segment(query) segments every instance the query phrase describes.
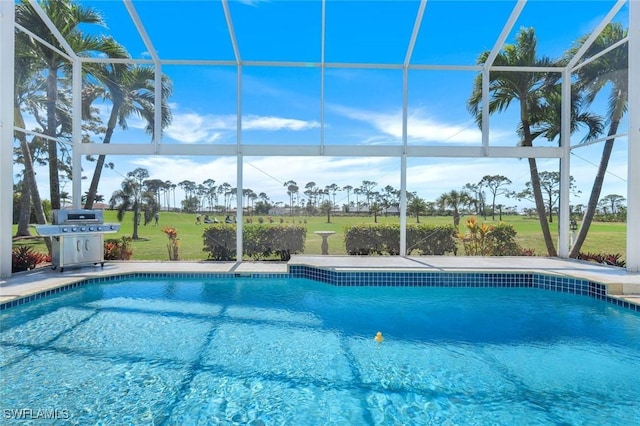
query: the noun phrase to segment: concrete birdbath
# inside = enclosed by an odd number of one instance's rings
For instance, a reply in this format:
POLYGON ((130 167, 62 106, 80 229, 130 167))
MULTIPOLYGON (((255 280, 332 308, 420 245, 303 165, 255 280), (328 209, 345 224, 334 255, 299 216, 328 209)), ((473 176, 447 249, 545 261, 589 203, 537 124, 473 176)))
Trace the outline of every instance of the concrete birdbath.
POLYGON ((328 255, 328 240, 327 242, 328 237, 336 233, 334 232, 336 231, 315 231, 314 233, 322 237, 321 250, 322 248, 322 255, 328 255))

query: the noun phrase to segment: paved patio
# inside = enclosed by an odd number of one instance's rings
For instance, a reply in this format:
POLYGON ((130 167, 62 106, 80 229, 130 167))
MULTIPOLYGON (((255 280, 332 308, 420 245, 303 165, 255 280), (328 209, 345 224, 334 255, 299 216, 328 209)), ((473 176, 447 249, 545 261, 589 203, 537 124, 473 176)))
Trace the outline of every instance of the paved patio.
POLYGON ((289 265, 305 265, 342 271, 372 270, 377 271, 404 271, 483 272, 534 272, 582 278, 607 285, 607 291, 610 296, 619 298, 640 306, 640 273, 631 273, 621 268, 574 260, 539 257, 471 257, 449 256, 420 256, 403 258, 398 256, 311 256, 297 255, 288 262, 210 262, 206 261, 188 262, 107 262, 103 268, 99 266, 67 267, 64 272, 43 268, 14 274, 10 279, 0 279, 0 303, 29 295, 36 294, 88 278, 103 276, 128 274, 135 272, 146 273, 168 272, 183 273, 250 273, 254 272, 277 273, 286 273, 289 265))

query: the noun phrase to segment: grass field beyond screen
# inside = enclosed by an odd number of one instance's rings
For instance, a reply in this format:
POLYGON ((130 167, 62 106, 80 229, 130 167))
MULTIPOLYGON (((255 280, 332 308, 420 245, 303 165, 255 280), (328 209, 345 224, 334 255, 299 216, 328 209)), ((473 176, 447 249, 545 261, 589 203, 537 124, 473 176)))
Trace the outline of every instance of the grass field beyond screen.
MULTIPOLYGON (((138 232, 140 239, 132 242, 133 260, 168 260, 167 244, 169 238, 160 230, 166 225, 177 229, 180 240, 180 260, 207 260, 207 253, 203 251, 203 229, 208 225, 195 223, 197 215, 174 212, 161 212, 158 226, 150 224, 140 226, 138 232)), ((327 223, 327 216, 282 216, 285 223, 296 223, 305 224, 307 228, 305 254, 321 254, 321 238, 314 231, 333 231, 337 234, 328 237, 329 255, 346 255, 344 244, 344 226, 366 223, 374 223, 374 216, 331 216, 331 223, 327 223)), ((626 223, 607 223, 595 222, 591 227, 588 237, 582 248, 582 252, 607 253, 619 253, 626 259, 626 223)), ((503 222, 513 225, 517 232, 517 241, 521 247, 535 250, 536 255, 543 256, 547 254, 537 218, 518 216, 503 216, 503 222)), ((106 234, 105 239, 132 235, 133 225, 133 213, 127 213, 121 224, 121 230, 115 234, 106 234)), ((453 224, 452 217, 420 217, 420 223, 439 225, 453 224)), ((389 216, 378 216, 378 223, 398 223, 400 218, 389 216)), ((115 211, 105 211, 104 222, 117 222, 115 211)), ((26 240, 15 244, 35 244, 38 250, 47 251, 43 243, 26 240)), ((550 229, 556 238, 555 244, 557 248, 557 221, 555 217, 550 229)), ((461 233, 466 230, 464 224, 470 216, 462 217, 460 227, 461 233)), ((490 224, 496 223, 489 216, 486 221, 480 217, 478 222, 490 224)), ((406 223, 416 223, 416 217, 408 217, 406 223)), ((258 223, 258 216, 250 216, 254 223, 258 223)), ((273 217, 275 223, 279 223, 281 217, 273 217)), ((457 254, 464 255, 464 250, 460 249, 457 254)), ((222 221, 224 215, 218 215, 218 220, 222 221)))

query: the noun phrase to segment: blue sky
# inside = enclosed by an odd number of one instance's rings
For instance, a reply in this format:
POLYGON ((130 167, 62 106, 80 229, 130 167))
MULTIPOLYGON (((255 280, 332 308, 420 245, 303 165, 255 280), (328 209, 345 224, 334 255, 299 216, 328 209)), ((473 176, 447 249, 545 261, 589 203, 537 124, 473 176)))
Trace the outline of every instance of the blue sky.
MULTIPOLYGON (((268 67, 243 67, 243 142, 250 144, 320 144, 320 72, 318 68, 268 67)), ((325 75, 325 144, 398 145, 402 139, 402 73, 398 70, 372 70, 352 68, 327 68, 325 75)), ((419 2, 415 1, 328 1, 326 5, 326 62, 399 64, 404 61, 419 2)), ((173 80, 174 92, 171 101, 174 119, 164 136, 164 144, 236 144, 236 67, 223 66, 187 66, 165 65, 162 70, 173 80)), ((246 61, 286 61, 319 62, 321 57, 321 4, 315 1, 229 1, 241 58, 246 61)), ((479 53, 492 48, 513 8, 514 1, 445 1, 429 0, 412 58, 411 64, 473 65, 479 53)), ((476 74, 468 71, 434 71, 412 70, 409 74, 409 143, 418 145, 479 146, 481 135, 465 107, 476 74)), ((134 0, 134 5, 161 59, 235 59, 220 2, 134 0)), ((288 157, 284 151, 281 157, 245 158, 244 187, 266 193, 275 201, 289 200, 282 183, 294 179, 303 190, 306 183, 313 180, 321 187, 331 184, 358 186, 364 180, 379 182, 377 190, 389 185, 400 188, 399 159, 375 158, 288 157)), ((614 1, 529 1, 506 42, 513 42, 520 27, 535 27, 540 55, 556 58, 577 38, 591 31, 613 5, 614 1)), ((527 163, 521 159, 419 159, 408 160, 408 188, 427 200, 434 200, 443 193, 480 180, 484 175, 502 174, 513 180, 512 190, 521 190, 529 179, 527 163)), ((209 178, 236 186, 235 157, 154 157, 110 156, 116 170, 105 170, 99 190, 107 199, 121 184, 123 175, 137 167, 148 168, 152 177, 176 183, 187 179, 200 183, 209 178)), ((93 1, 81 3, 102 11, 109 28, 92 31, 109 34, 126 46, 133 58, 150 58, 121 1, 93 1)), ((572 204, 586 203, 601 151, 601 145, 577 149, 572 157, 572 173, 584 196, 572 199, 572 204)), ((615 193, 626 196, 626 137, 616 144, 602 195, 615 193)), ((516 146, 517 102, 510 110, 491 118, 491 146, 516 146)), ((112 143, 147 142, 150 138, 139 130, 143 124, 131 117, 128 131, 117 130, 112 143)), ((539 160, 540 170, 558 171, 558 160, 539 160)), ((627 5, 613 19, 627 25, 627 5)), ((91 176, 92 163, 84 162, 85 175, 91 176)), ((594 107, 598 113, 606 113, 600 99, 594 107)), ((513 200, 498 200, 507 205, 527 205, 513 200)), ((107 102, 101 108, 106 117, 110 108, 107 102)), ((346 203, 346 193, 337 197, 346 203)), ((573 145, 581 138, 575 135, 573 145)))

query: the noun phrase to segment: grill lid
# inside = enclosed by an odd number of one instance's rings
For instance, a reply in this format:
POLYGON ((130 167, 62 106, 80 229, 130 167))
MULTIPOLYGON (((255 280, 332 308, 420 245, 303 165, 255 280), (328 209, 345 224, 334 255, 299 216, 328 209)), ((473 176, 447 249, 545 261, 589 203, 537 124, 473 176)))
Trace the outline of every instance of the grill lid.
POLYGON ((103 223, 103 210, 86 210, 82 209, 70 210, 52 210, 52 224, 67 224, 96 223, 103 223))

